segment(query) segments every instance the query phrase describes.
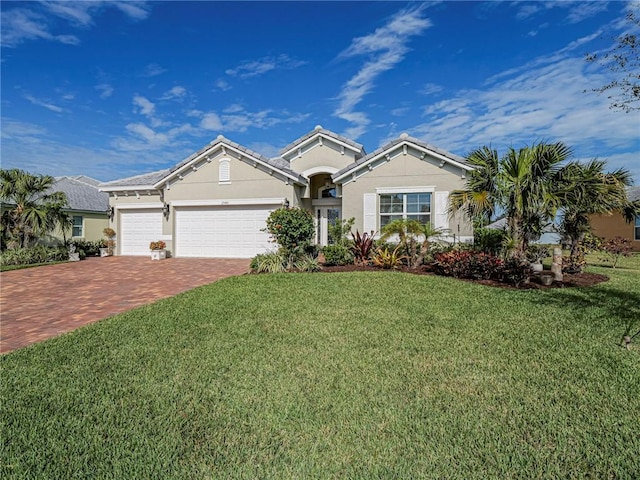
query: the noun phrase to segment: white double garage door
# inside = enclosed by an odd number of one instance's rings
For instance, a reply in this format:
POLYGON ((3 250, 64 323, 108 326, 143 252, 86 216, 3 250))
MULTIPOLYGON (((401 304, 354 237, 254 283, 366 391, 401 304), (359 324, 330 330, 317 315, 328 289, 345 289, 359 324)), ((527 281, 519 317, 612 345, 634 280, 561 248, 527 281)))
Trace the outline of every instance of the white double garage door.
MULTIPOLYGON (((238 206, 174 207, 171 212, 174 217, 174 231, 172 255, 176 257, 243 258, 249 258, 273 248, 269 234, 264 231, 268 214, 280 205, 242 205, 238 206)), ((146 209, 144 210, 122 210, 120 214, 120 254, 125 255, 149 255, 149 242, 165 238, 162 233, 163 215, 160 209, 146 209)))

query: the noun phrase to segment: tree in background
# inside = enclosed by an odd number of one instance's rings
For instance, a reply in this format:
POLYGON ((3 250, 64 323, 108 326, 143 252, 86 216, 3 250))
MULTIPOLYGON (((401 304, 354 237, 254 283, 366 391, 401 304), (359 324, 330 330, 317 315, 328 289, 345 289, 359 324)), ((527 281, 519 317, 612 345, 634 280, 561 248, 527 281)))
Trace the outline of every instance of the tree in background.
POLYGON ((606 93, 610 102, 610 108, 627 112, 640 109, 640 43, 638 33, 640 26, 640 2, 629 2, 629 11, 626 17, 630 30, 615 38, 615 43, 611 48, 603 53, 595 53, 586 55, 586 62, 597 63, 611 71, 615 76, 609 83, 593 90, 598 93, 606 93))
POLYGON ((631 185, 631 174, 626 170, 621 168, 611 172, 605 172, 606 162, 595 159, 586 163, 570 162, 559 171, 556 179, 554 188, 560 204, 560 218, 559 233, 569 242, 571 250, 569 259, 571 264, 580 265, 577 259, 580 255, 580 246, 586 234, 590 232, 589 216, 593 214, 607 214, 618 211, 622 213, 627 221, 632 221, 636 212, 636 207, 627 198, 627 187, 631 185))
POLYGON ((30 246, 40 237, 58 227, 63 230, 69 226, 69 218, 63 210, 67 205, 67 199, 65 193, 52 191, 55 181, 54 177, 47 175, 34 175, 19 169, 0 169, 0 197, 6 208, 2 213, 2 226, 1 235, 3 248, 17 248, 30 246))

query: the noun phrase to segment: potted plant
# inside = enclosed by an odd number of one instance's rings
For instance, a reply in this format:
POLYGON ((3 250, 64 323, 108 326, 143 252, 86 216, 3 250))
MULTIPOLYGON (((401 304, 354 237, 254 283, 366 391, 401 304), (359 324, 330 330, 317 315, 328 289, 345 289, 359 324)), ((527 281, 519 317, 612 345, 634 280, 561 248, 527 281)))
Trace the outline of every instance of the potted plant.
POLYGON ((166 243, 161 240, 153 241, 150 243, 151 257, 152 260, 160 260, 166 258, 166 243))
POLYGON ((106 241, 102 241, 102 245, 100 248, 100 257, 112 256, 114 254, 115 248, 116 243, 115 242, 116 232, 112 228, 108 227, 103 230, 103 233, 107 239, 106 241))
POLYGON ((533 272, 542 272, 543 268, 542 261, 550 255, 549 249, 547 247, 539 245, 530 245, 526 252, 526 259, 530 262, 533 272))

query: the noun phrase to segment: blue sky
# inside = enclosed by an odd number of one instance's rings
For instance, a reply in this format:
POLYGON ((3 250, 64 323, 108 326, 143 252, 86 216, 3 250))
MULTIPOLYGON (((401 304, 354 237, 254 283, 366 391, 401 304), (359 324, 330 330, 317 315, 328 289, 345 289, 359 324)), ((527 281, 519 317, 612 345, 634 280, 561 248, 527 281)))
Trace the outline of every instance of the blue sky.
POLYGON ((404 132, 461 156, 489 143, 501 151, 543 140, 562 141, 573 147, 576 159, 607 158, 610 168, 627 167, 640 184, 640 112, 611 111, 607 97, 586 91, 609 82, 611 72, 584 61, 586 53, 601 52, 612 45, 612 38, 630 28, 624 17, 633 2, 276 2, 2 2, 1 168, 21 168, 31 172, 58 175, 84 174, 106 181, 165 168, 174 165, 221 134, 267 156, 276 156, 281 148, 319 125, 362 143, 368 153, 404 132))

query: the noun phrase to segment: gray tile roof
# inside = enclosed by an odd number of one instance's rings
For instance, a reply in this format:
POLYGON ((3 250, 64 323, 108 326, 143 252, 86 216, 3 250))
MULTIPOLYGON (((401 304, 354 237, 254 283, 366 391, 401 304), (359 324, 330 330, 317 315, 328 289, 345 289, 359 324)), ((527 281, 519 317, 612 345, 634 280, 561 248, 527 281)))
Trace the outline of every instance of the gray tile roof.
POLYGON ((627 190, 627 194, 628 200, 632 202, 639 201, 640 199, 640 186, 634 186, 632 187, 628 187, 627 190))
POLYGON ((125 178, 99 184, 99 188, 126 187, 143 186, 148 187, 154 184, 170 173, 170 169, 166 169, 125 178))
POLYGON ((326 136, 337 140, 348 145, 361 152, 362 155, 366 154, 362 145, 352 140, 325 129, 318 125, 315 129, 299 138, 288 145, 281 150, 280 153, 282 155, 290 150, 303 143, 310 138, 319 133, 321 133, 326 136))
POLYGON ((332 175, 333 178, 337 178, 365 163, 371 159, 386 151, 393 149, 393 147, 406 141, 412 143, 430 151, 437 153, 458 163, 469 165, 466 159, 413 137, 404 134, 369 154, 359 159, 332 175))
POLYGON ((98 187, 78 180, 74 177, 58 177, 51 191, 60 191, 66 194, 70 209, 75 210, 105 212, 109 204, 109 199, 108 194, 104 192, 100 192, 98 187))

